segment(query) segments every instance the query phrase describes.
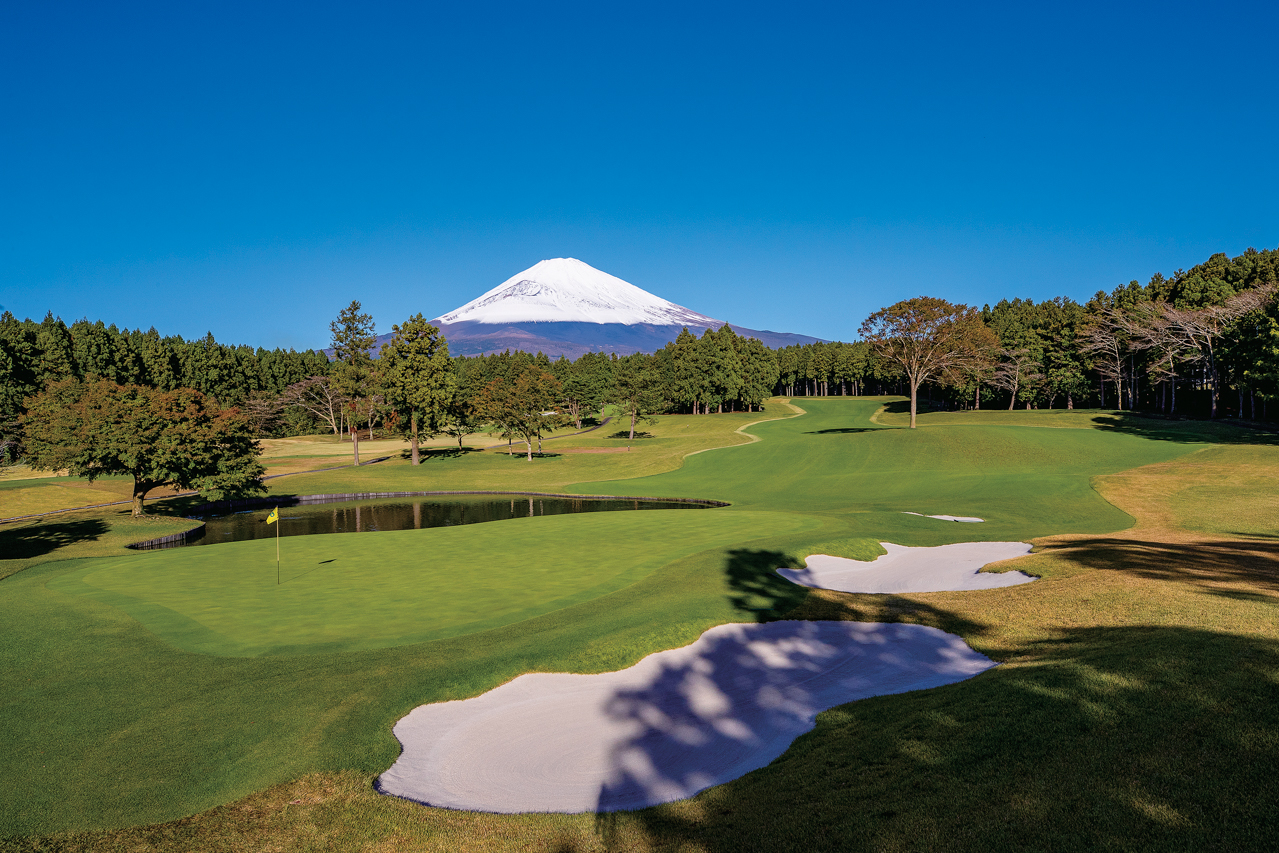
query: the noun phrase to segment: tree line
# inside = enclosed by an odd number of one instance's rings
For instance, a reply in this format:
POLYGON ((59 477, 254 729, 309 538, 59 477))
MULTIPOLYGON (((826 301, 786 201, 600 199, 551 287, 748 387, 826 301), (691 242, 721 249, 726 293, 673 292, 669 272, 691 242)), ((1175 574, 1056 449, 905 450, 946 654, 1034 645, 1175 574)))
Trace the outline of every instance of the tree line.
MULTIPOLYGON (((199 391, 223 406, 238 406, 256 398, 277 396, 291 385, 310 376, 328 373, 329 359, 319 352, 256 348, 218 343, 211 334, 189 341, 179 336, 162 336, 155 330, 122 330, 99 321, 81 320, 68 325, 50 313, 40 322, 16 319, 11 312, 0 313, 0 443, 9 459, 15 454, 18 436, 17 421, 26 409, 25 400, 56 381, 102 379, 121 385, 135 385, 167 392, 183 388, 199 391)), ((310 419, 294 423, 301 431, 311 430, 310 419)))
POLYGON ((1249 250, 1234 259, 1220 253, 1193 268, 1100 292, 1083 305, 1063 296, 1041 302, 1007 298, 979 309, 922 296, 878 310, 862 323, 856 343, 823 342, 774 350, 725 326, 698 336, 687 330, 654 354, 586 354, 573 361, 520 352, 451 358, 446 339, 419 313, 394 326, 390 340, 375 352, 374 321, 355 300, 330 325, 332 354, 227 346, 208 336, 195 342, 81 320, 68 326, 50 314, 41 323, 0 315, 0 449, 6 462, 24 455, 35 467, 55 465, 85 474, 133 473, 142 493, 158 485, 193 485, 213 495, 260 487, 260 467, 216 463, 211 449, 206 467, 180 475, 75 455, 75 444, 96 435, 150 434, 160 427, 151 421, 129 425, 129 407, 169 412, 194 442, 244 450, 259 436, 325 431, 350 439, 357 464, 361 430, 408 436, 415 465, 421 438, 446 434, 459 440, 481 430, 520 444, 529 460, 546 435, 614 406, 630 437, 658 412, 702 414, 756 410, 771 395, 808 396, 907 393, 913 426, 919 393, 948 408, 1098 406, 1213 417, 1223 414, 1267 420, 1267 403, 1279 393, 1279 250, 1249 250), (54 414, 77 412, 74 424, 54 414))

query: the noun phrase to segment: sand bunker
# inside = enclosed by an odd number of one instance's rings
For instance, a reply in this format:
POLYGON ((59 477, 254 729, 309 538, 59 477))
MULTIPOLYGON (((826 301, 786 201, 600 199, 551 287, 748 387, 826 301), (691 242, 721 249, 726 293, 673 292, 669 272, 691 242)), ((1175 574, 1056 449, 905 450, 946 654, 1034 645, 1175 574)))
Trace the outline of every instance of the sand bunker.
POLYGON ((778 569, 779 574, 798 584, 810 587, 857 593, 897 593, 972 590, 1002 587, 1030 582, 1036 579, 1021 572, 983 573, 978 570, 991 563, 1022 556, 1031 552, 1031 545, 1018 542, 985 542, 963 543, 933 547, 908 547, 881 542, 888 553, 870 563, 826 555, 815 555, 807 557, 805 569, 778 569))
POLYGON ((977 517, 963 517, 947 515, 926 515, 919 513, 906 511, 902 514, 907 514, 935 519, 943 520, 966 523, 983 523, 985 520, 977 517))
POLYGON ((684 798, 764 766, 782 754, 797 736, 811 729, 819 711, 857 699, 943 685, 966 679, 995 665, 952 634, 919 625, 788 621, 765 624, 729 624, 710 629, 690 646, 652 654, 626 670, 602 674, 525 674, 476 698, 419 706, 398 722, 394 729, 404 753, 377 781, 380 791, 435 806, 506 813, 527 811, 576 812, 633 809, 684 798))

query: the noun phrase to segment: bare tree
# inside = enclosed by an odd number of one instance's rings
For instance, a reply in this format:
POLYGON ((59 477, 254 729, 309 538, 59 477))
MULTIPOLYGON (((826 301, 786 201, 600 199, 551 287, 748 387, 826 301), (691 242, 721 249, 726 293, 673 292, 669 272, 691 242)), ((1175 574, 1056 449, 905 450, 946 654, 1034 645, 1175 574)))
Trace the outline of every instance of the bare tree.
MULTIPOLYGON (((1000 349, 1001 360, 990 379, 990 383, 996 387, 1009 391, 1010 397, 1009 411, 1013 409, 1020 391, 1032 389, 1043 379, 1042 365, 1029 349, 1000 349)), ((1031 406, 1027 397, 1027 409, 1031 406)))
POLYGON ((1124 361, 1127 356, 1131 326, 1130 318, 1122 309, 1112 306, 1103 309, 1079 334, 1081 352, 1097 358, 1093 365, 1104 382, 1109 380, 1115 383, 1119 409, 1123 410, 1123 389, 1124 361))
POLYGON ((1176 398, 1177 364, 1195 361, 1201 358, 1198 349, 1192 346, 1167 317, 1167 312, 1171 307, 1165 302, 1151 302, 1139 307, 1129 321, 1128 330, 1131 348, 1136 351, 1149 351, 1155 356, 1149 371, 1152 382, 1166 382, 1170 392, 1171 400, 1167 410, 1171 415, 1176 413, 1176 398))
POLYGON ((263 392, 254 392, 238 406, 241 414, 245 416, 251 426, 255 435, 265 435, 274 427, 279 416, 285 408, 282 397, 275 397, 263 392))
POLYGON ((1216 418, 1220 382, 1216 362, 1216 346, 1220 339, 1229 332, 1237 320, 1245 315, 1270 303, 1275 297, 1276 285, 1268 284, 1230 296, 1223 304, 1196 309, 1180 309, 1165 305, 1160 312, 1171 333, 1199 351, 1205 360, 1210 386, 1210 417, 1216 418))
POLYGON ((346 401, 345 397, 334 388, 327 376, 312 376, 291 385, 285 389, 280 399, 285 407, 296 406, 308 412, 330 426, 335 436, 339 436, 341 431, 340 419, 343 405, 346 401))

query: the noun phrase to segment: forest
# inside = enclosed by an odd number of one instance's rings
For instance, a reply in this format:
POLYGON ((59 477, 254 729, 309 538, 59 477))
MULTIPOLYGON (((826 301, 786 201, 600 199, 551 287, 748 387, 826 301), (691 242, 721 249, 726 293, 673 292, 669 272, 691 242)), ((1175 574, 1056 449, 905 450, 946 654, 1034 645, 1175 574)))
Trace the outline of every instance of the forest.
MULTIPOLYGON (((319 351, 269 350, 218 343, 211 334, 194 341, 80 319, 69 326, 49 313, 41 322, 0 315, 0 442, 6 463, 22 457, 22 420, 36 395, 56 382, 99 380, 167 392, 193 388, 221 407, 238 409, 256 434, 264 436, 328 432, 358 440, 357 429, 459 437, 484 429, 532 447, 544 432, 571 423, 577 427, 608 404, 616 406, 631 430, 656 413, 709 413, 757 409, 767 397, 907 393, 906 371, 872 340, 819 343, 773 350, 726 327, 696 336, 686 330, 654 355, 587 353, 574 361, 518 352, 450 358, 444 338, 418 314, 399 327, 391 344, 374 353, 374 320, 355 301, 331 324, 333 358, 319 351)), ((1082 304, 1064 296, 1041 302, 1016 298, 980 308, 981 337, 961 367, 928 376, 918 390, 934 408, 1114 408, 1173 416, 1275 420, 1279 410, 1268 405, 1279 393, 1279 312, 1274 294, 1279 275, 1279 250, 1249 250, 1234 258, 1218 253, 1191 269, 1101 291, 1082 304)))

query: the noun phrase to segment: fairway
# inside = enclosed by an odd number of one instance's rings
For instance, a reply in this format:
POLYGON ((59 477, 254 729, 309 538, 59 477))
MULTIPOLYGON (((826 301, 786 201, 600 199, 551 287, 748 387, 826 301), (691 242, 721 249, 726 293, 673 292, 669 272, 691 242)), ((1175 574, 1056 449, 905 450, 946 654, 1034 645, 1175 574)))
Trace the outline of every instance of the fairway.
POLYGON ((802 417, 759 423, 748 430, 762 440, 751 445, 691 455, 679 470, 655 476, 578 486, 581 493, 605 493, 625 489, 632 494, 709 497, 732 502, 735 507, 836 514, 847 524, 849 536, 913 546, 946 544, 963 541, 1014 541, 1054 534, 1125 529, 1133 519, 1100 497, 1092 487, 1091 477, 1173 459, 1206 445, 1155 440, 1099 429, 1052 429, 982 424, 909 429, 882 426, 871 419, 886 401, 874 399, 811 399, 795 403, 808 413, 802 417), (983 524, 958 524, 909 515, 905 512, 975 516, 985 519, 983 524))
POLYGON ((274 541, 259 540, 147 553, 101 561, 49 583, 49 590, 92 597, 122 609, 164 640, 188 652, 241 656, 380 648, 475 633, 541 615, 619 590, 679 557, 751 538, 753 530, 788 533, 808 525, 801 516, 762 512, 659 510, 640 513, 552 516, 435 529, 290 537, 283 540, 284 569, 277 585, 274 541))

